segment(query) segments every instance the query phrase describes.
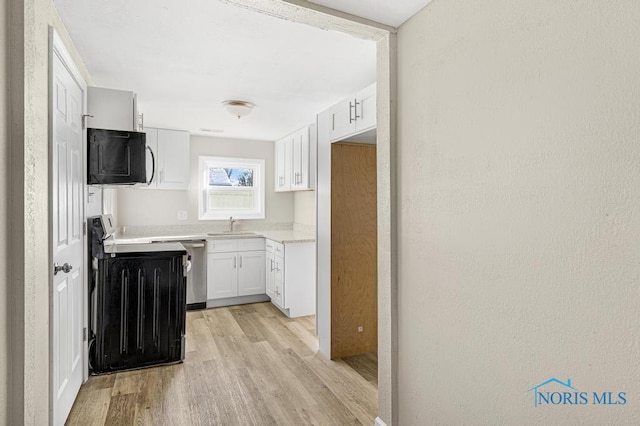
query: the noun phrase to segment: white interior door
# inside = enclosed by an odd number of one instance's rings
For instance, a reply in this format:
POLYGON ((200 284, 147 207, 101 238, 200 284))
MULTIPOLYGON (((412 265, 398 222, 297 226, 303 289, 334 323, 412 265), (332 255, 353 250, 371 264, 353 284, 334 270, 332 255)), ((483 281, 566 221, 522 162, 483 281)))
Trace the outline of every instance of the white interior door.
POLYGON ((53 261, 58 270, 53 276, 51 293, 52 299, 52 385, 53 425, 63 425, 72 407, 82 382, 84 361, 83 350, 84 269, 83 212, 83 134, 82 121, 83 91, 59 57, 54 52, 52 79, 52 140, 51 155, 52 179, 52 216, 53 244, 52 253, 53 261))

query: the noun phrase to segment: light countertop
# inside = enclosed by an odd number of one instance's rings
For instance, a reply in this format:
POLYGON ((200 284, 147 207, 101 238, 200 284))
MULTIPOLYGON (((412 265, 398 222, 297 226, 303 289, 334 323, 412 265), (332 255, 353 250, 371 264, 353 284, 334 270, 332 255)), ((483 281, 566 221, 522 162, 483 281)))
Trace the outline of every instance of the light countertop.
POLYGON ((115 234, 114 242, 118 244, 135 244, 157 242, 162 242, 223 239, 258 238, 265 238, 279 242, 284 244, 288 243, 309 242, 315 241, 315 235, 299 231, 289 230, 266 230, 264 231, 239 231, 236 233, 216 232, 212 233, 189 233, 157 235, 141 234, 115 234))
POLYGON ((144 252, 146 253, 155 252, 175 252, 186 253, 185 247, 178 243, 172 243, 146 244, 127 244, 121 243, 108 245, 106 243, 104 247, 105 254, 132 254, 144 252))
POLYGON ((288 230, 274 230, 272 231, 262 231, 261 233, 265 238, 285 244, 287 243, 304 242, 311 242, 315 241, 315 235, 298 231, 288 230))

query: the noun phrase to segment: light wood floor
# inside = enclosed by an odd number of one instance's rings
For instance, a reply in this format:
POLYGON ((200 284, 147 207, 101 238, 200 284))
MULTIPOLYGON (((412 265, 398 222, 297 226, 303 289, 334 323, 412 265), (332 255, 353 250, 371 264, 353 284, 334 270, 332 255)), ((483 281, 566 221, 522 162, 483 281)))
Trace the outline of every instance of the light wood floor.
POLYGON ((269 303, 256 304, 187 312, 187 346, 184 363, 101 376, 92 376, 82 387, 68 419, 67 425, 357 425, 372 425, 377 414, 377 357, 373 353, 332 362, 317 352, 314 316, 289 319, 269 303))

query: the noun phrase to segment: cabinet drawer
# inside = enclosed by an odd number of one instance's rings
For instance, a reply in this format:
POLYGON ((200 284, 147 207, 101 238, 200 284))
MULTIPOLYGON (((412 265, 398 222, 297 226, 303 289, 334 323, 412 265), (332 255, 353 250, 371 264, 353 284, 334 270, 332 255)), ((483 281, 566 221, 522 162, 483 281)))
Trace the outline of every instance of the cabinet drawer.
POLYGON ((273 252, 278 256, 284 256, 284 244, 277 242, 273 241, 273 252))
POLYGON ((274 277, 274 294, 272 298, 272 302, 281 308, 286 309, 285 303, 284 288, 284 276, 283 265, 279 263, 276 258, 275 264, 274 277))
POLYGON ((272 240, 268 239, 266 239, 265 242, 265 248, 266 252, 270 253, 274 253, 275 252, 274 247, 275 244, 278 244, 272 240))
POLYGON ((238 251, 238 240, 228 239, 212 239, 207 241, 207 253, 233 252, 238 251))
POLYGON ((249 238, 247 239, 241 239, 237 240, 238 244, 238 250, 241 251, 265 250, 265 238, 249 238))

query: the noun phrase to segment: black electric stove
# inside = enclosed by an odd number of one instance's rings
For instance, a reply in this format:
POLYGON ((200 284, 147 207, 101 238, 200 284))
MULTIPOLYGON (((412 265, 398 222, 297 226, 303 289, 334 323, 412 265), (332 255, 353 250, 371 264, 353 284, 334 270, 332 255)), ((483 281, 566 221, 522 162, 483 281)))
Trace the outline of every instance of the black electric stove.
POLYGON ((91 276, 89 287, 90 331, 90 366, 93 375, 180 361, 184 359, 186 302, 186 272, 187 252, 180 243, 130 244, 112 244, 113 220, 108 214, 89 218, 89 252, 91 276))

